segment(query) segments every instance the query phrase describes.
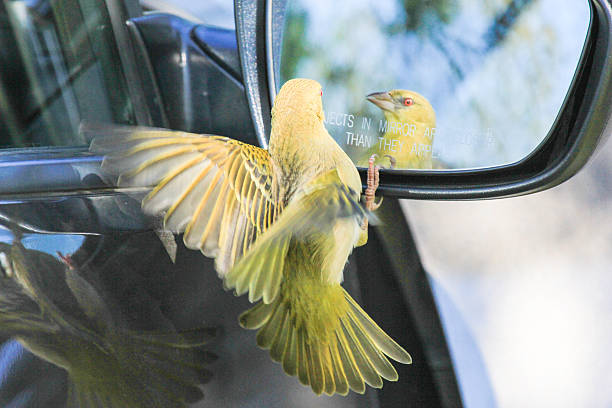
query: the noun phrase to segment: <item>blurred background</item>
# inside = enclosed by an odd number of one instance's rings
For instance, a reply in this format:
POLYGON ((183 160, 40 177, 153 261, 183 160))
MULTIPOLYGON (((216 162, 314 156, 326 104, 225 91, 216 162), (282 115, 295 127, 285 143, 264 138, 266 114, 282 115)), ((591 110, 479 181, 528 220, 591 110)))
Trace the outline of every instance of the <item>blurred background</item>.
POLYGON ((495 407, 610 407, 612 402, 609 346, 612 342, 612 301, 609 294, 612 286, 612 144, 609 140, 580 173, 565 183, 548 191, 511 199, 465 202, 443 202, 403 200, 403 207, 414 233, 424 266, 431 278, 467 408, 491 406, 482 388, 480 368, 471 351, 480 353, 493 390, 495 407))

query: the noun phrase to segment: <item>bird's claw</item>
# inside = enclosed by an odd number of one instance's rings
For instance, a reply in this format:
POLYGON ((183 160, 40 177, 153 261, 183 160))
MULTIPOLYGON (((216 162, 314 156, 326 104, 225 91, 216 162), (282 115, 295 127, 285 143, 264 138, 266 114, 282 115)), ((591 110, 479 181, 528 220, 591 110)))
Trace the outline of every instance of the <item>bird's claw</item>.
POLYGON ((390 169, 394 169, 397 163, 397 161, 393 156, 386 154, 383 156, 389 158, 390 162, 390 169))
POLYGON ((371 205, 372 209, 371 207, 370 211, 375 211, 382 205, 383 199, 385 197, 380 197, 380 201, 379 199, 378 203, 374 202, 371 205))
MULTIPOLYGON (((396 158, 390 155, 386 154, 382 157, 384 157, 388 158, 390 162, 390 166, 389 167, 381 166, 383 165, 378 165, 379 170, 380 169, 395 169, 397 162, 396 158)), ((369 159, 369 163, 373 163, 374 159, 378 158, 379 157, 377 154, 373 154, 369 159)))

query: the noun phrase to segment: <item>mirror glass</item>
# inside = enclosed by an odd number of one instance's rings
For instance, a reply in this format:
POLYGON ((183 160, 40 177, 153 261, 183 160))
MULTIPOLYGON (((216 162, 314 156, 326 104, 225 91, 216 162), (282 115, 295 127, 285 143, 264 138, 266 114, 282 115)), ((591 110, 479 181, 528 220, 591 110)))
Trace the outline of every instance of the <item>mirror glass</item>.
POLYGON ((514 163, 526 157, 545 139, 563 103, 579 61, 590 21, 588 1, 565 2, 561 8, 556 0, 441 0, 419 1, 397 0, 288 0, 280 59, 280 78, 277 89, 288 79, 299 77, 314 78, 322 84, 327 129, 359 167, 365 167, 371 154, 376 154, 379 165, 399 169, 469 169, 499 166, 514 163))

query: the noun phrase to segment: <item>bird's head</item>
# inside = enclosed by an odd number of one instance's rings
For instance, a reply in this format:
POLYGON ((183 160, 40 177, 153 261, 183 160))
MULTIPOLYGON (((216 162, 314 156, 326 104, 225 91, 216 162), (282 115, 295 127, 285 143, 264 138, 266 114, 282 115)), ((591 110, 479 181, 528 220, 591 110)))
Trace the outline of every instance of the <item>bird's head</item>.
POLYGON ((298 114, 313 115, 323 121, 324 117, 322 103, 322 87, 317 81, 309 79, 297 78, 285 82, 281 88, 275 100, 272 112, 272 117, 274 118, 280 115, 291 114, 291 116, 298 114))
POLYGON ((397 89, 386 92, 377 92, 367 95, 367 100, 371 102, 381 109, 388 121, 399 122, 418 122, 426 124, 430 127, 435 127, 435 111, 427 99, 423 96, 413 91, 397 89))

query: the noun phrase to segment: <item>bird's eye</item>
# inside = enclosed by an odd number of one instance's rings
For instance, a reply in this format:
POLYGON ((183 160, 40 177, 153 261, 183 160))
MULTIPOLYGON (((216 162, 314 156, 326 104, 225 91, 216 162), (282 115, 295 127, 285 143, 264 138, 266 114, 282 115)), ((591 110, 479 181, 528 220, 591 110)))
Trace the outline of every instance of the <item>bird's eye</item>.
POLYGON ((322 88, 320 91, 320 95, 322 98, 323 93, 322 88))
POLYGON ((414 100, 412 98, 408 97, 403 99, 403 105, 406 106, 410 106, 414 104, 414 100))

